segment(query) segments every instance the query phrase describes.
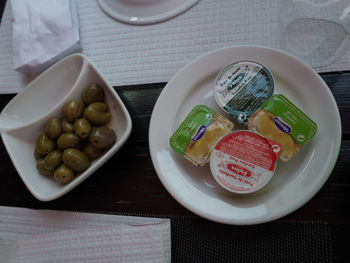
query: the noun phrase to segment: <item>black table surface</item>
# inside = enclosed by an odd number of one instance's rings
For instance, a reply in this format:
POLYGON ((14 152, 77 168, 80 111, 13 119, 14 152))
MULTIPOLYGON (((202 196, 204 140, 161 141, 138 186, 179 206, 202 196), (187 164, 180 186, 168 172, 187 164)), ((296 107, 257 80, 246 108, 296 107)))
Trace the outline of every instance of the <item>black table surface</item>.
MULTIPOLYGON (((30 193, 18 175, 1 140, 0 143, 0 206, 6 206, 23 207, 37 209, 48 209, 91 212, 163 217, 174 218, 195 219, 199 217, 180 205, 165 189, 158 178, 151 161, 148 143, 148 135, 149 123, 153 108, 158 97, 166 83, 156 83, 152 84, 120 86, 114 88, 125 104, 132 118, 133 128, 130 137, 124 146, 108 161, 90 177, 70 192, 58 199, 48 202, 39 201, 30 193)), ((350 207, 350 102, 350 72, 333 72, 320 74, 329 87, 338 105, 342 123, 342 144, 337 162, 328 180, 318 193, 308 202, 300 208, 279 220, 286 221, 322 221, 345 229, 335 245, 345 249, 339 252, 346 254, 346 245, 350 242, 347 232, 350 217, 348 211, 350 207)), ((2 94, 0 98, 0 109, 1 111, 16 94, 2 94)), ((4 5, 5 1, 1 1, 0 8, 0 16, 4 5)))

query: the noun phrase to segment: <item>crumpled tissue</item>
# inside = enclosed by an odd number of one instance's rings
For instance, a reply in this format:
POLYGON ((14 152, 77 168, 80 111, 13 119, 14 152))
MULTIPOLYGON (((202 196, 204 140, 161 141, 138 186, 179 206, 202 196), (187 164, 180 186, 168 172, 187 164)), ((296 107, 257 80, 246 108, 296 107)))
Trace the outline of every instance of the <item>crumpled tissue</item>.
POLYGON ((14 69, 23 73, 39 73, 47 68, 62 58, 72 53, 81 51, 79 32, 79 24, 75 0, 34 0, 11 0, 12 16, 12 35, 13 65, 14 69))

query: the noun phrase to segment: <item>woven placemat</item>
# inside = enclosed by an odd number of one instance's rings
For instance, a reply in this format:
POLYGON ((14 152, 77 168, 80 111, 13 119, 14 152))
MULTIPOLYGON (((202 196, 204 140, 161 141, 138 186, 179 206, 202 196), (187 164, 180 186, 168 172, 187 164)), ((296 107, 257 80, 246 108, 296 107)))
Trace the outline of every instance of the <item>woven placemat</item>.
POLYGON ((220 224, 201 219, 177 218, 171 218, 172 236, 172 261, 175 262, 336 262, 333 257, 332 238, 332 226, 325 222, 303 221, 294 222, 286 221, 277 221, 260 225, 248 226, 235 226, 220 224))

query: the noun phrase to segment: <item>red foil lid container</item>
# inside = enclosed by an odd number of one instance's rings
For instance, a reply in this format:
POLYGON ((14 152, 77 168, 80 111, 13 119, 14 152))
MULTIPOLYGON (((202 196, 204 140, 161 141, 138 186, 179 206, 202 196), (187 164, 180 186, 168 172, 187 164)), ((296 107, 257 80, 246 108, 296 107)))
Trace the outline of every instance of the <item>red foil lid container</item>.
POLYGON ((242 194, 255 192, 260 189, 268 183, 272 177, 275 171, 276 165, 281 148, 279 144, 264 137, 255 132, 244 130, 238 130, 240 131, 235 131, 222 138, 215 146, 211 154, 210 161, 210 168, 213 176, 218 183, 220 185, 228 191, 242 194))

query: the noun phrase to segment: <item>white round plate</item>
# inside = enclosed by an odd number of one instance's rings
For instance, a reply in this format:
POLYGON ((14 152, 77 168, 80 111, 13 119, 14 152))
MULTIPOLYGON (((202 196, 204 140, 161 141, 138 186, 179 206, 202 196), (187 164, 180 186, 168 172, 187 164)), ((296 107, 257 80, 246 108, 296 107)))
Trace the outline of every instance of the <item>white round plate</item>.
POLYGON ((98 3, 102 10, 110 16, 115 19, 125 23, 136 24, 148 24, 160 22, 168 19, 178 15, 184 12, 198 2, 200 0, 97 0, 98 3))
POLYGON ((161 181, 165 187, 176 200, 189 210, 207 219, 222 223, 243 225, 263 223, 274 220, 295 211, 313 197, 327 180, 336 162, 340 148, 341 140, 341 124, 338 108, 330 90, 320 76, 311 68, 296 58, 277 50, 254 46, 235 46, 216 50, 200 57, 184 67, 167 84, 160 95, 155 105, 150 123, 149 136, 150 152, 155 169, 161 181), (270 182, 262 189, 252 194, 240 195, 228 192, 217 184, 210 171, 209 165, 202 167, 196 167, 170 148, 169 139, 172 134, 194 106, 200 104, 205 104, 227 117, 215 103, 212 90, 214 86, 215 77, 222 68, 234 62, 242 60, 255 61, 267 67, 273 74, 275 81, 275 93, 283 94, 293 102, 317 123, 318 131, 314 138, 309 142, 287 163, 278 161, 276 171, 270 182))

